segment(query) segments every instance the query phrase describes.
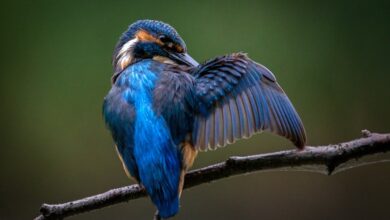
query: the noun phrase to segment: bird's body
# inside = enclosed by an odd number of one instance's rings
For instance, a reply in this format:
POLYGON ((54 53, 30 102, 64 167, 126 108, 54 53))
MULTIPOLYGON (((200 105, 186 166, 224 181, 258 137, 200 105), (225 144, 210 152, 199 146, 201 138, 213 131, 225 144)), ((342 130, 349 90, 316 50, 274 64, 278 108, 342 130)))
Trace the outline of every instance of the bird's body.
POLYGON ((130 174, 143 184, 147 189, 154 203, 159 207, 160 215, 167 216, 175 214, 178 208, 178 194, 182 161, 181 147, 191 129, 192 115, 188 110, 186 98, 190 88, 185 86, 193 84, 192 77, 183 74, 164 71, 164 64, 150 59, 146 59, 138 62, 126 69, 117 80, 106 99, 105 110, 107 121, 117 142, 117 148, 130 174))
POLYGON ((159 216, 167 218, 177 214, 179 207, 179 199, 183 184, 185 172, 192 164, 199 150, 214 149, 219 146, 224 146, 238 139, 248 137, 257 132, 268 130, 288 138, 299 147, 304 147, 305 135, 302 123, 287 97, 277 83, 272 73, 264 67, 252 61, 245 55, 240 53, 219 57, 200 65, 186 54, 185 44, 172 27, 157 21, 144 20, 134 23, 122 36, 114 53, 114 72, 112 88, 105 99, 103 107, 104 117, 115 141, 118 153, 128 174, 132 176, 144 187, 159 211, 159 216))

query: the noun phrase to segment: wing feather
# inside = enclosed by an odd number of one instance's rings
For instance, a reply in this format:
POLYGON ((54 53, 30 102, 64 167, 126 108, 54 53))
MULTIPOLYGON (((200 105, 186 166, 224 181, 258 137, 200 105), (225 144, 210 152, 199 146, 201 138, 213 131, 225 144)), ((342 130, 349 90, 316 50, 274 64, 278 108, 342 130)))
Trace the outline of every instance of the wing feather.
POLYGON ((242 100, 244 105, 247 118, 248 130, 248 137, 253 133, 255 132, 255 128, 254 128, 256 124, 254 118, 253 110, 257 108, 254 106, 253 108, 250 101, 246 90, 244 90, 241 95, 242 100))
POLYGON ((223 146, 226 138, 225 137, 224 127, 223 112, 223 108, 220 106, 218 106, 218 110, 216 110, 216 132, 217 142, 217 146, 223 146))
POLYGON ((261 128, 260 113, 259 108, 256 103, 255 98, 252 91, 252 88, 248 88, 246 92, 247 96, 249 100, 252 112, 253 118, 254 128, 253 126, 254 131, 259 130, 261 130, 261 128))
POLYGON ((224 120, 224 132, 225 140, 227 141, 224 141, 223 146, 224 146, 227 144, 233 143, 234 142, 234 138, 232 134, 233 134, 232 129, 232 115, 229 102, 225 101, 223 105, 223 109, 224 117, 223 122, 224 120))
POLYGON ((239 115, 238 108, 236 102, 234 98, 231 98, 229 101, 229 105, 232 115, 232 128, 233 138, 233 142, 241 136, 241 127, 239 115))

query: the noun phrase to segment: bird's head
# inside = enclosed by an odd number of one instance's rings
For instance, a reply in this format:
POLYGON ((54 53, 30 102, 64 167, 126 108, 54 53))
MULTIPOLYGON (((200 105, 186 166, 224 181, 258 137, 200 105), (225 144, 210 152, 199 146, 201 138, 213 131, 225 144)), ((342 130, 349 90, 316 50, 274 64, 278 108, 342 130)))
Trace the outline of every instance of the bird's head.
POLYGON ((167 24, 160 21, 148 20, 139 20, 129 26, 128 30, 122 34, 115 48, 113 56, 113 65, 116 72, 123 70, 129 65, 141 59, 147 59, 147 58, 156 60, 160 62, 167 63, 191 66, 197 66, 198 64, 195 60, 188 55, 185 43, 174 28, 167 24))

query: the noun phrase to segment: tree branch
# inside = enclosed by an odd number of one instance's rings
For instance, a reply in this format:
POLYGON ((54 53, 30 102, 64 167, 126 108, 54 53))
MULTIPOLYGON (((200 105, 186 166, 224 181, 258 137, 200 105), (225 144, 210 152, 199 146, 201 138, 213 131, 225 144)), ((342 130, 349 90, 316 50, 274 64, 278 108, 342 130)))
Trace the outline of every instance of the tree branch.
MULTIPOLYGON (((382 160, 375 158, 370 162, 358 159, 363 157, 367 159, 369 155, 376 155, 381 152, 385 153, 390 151, 390 134, 383 134, 371 133, 366 130, 362 131, 363 138, 356 139, 351 141, 333 145, 313 147, 308 146, 303 150, 291 150, 241 157, 234 156, 229 158, 224 162, 219 163, 191 171, 185 176, 185 189, 224 178, 237 175, 256 171, 273 170, 299 170, 323 173, 328 175, 355 167, 365 165, 371 163, 378 163, 390 160, 382 160)), ((40 209, 41 214, 34 220, 62 219, 66 217, 101 208, 118 203, 136 199, 146 196, 146 192, 140 185, 132 185, 110 190, 100 194, 61 204, 43 204, 40 209)))

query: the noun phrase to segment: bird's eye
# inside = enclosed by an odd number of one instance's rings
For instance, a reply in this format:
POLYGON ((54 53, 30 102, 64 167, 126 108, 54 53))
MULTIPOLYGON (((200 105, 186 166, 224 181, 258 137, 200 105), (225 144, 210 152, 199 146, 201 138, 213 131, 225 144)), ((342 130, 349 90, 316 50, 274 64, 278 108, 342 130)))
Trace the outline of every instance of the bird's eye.
POLYGON ((170 40, 167 36, 163 35, 160 35, 159 38, 159 40, 165 43, 165 42, 169 42, 170 40))

